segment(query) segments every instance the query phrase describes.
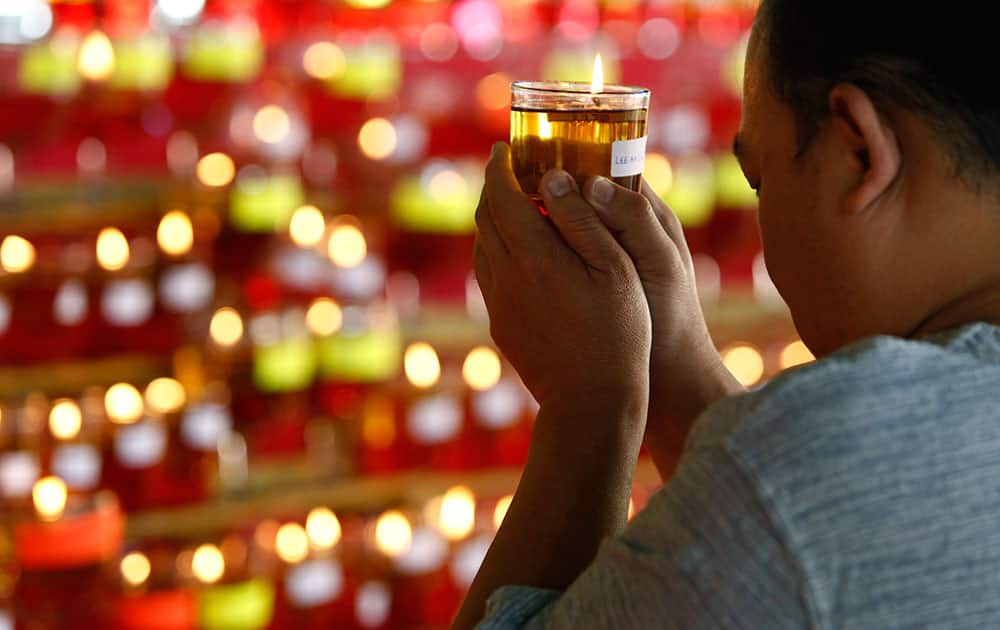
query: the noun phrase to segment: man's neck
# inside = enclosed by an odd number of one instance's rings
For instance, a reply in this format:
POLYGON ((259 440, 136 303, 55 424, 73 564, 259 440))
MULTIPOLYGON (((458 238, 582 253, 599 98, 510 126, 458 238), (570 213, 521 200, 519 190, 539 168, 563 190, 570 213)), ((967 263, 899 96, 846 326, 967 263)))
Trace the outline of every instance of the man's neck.
POLYGON ((912 338, 922 338, 967 324, 978 322, 987 322, 1000 326, 1000 279, 996 279, 991 282, 973 291, 964 294, 943 305, 938 309, 930 313, 907 337, 912 338))

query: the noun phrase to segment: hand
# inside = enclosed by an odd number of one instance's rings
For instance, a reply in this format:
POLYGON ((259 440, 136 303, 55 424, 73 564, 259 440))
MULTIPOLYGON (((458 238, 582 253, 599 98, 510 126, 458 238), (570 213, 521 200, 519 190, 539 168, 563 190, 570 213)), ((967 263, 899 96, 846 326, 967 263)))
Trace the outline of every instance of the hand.
POLYGON ((552 171, 543 178, 541 188, 551 221, 542 215, 533 201, 521 191, 511 168, 509 146, 497 143, 486 169, 485 185, 476 216, 475 270, 490 316, 491 335, 539 403, 574 401, 640 400, 644 412, 648 393, 648 364, 651 330, 649 312, 637 271, 628 256, 596 214, 592 206, 582 199, 571 176, 562 171, 552 171))
POLYGON ((641 195, 616 185, 605 178, 592 178, 584 185, 584 196, 632 259, 641 281, 650 310, 653 329, 651 357, 650 402, 646 435, 647 446, 665 479, 674 469, 690 426, 700 413, 714 401, 743 389, 724 365, 709 334, 697 293, 693 263, 679 220, 644 181, 641 195))

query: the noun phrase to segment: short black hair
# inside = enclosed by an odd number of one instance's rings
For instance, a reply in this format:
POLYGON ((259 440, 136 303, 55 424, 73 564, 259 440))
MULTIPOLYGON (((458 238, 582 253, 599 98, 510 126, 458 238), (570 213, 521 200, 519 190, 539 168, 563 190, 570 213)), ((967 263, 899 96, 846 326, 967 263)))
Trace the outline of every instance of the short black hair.
POLYGON ((1000 169, 1000 55, 995 51, 1000 34, 991 3, 974 0, 955 0, 949 3, 915 3, 910 0, 763 0, 757 18, 757 28, 767 59, 766 70, 777 96, 792 108, 797 120, 801 153, 807 148, 821 122, 828 116, 828 92, 836 83, 849 82, 865 90, 880 108, 895 106, 921 115, 946 149, 957 174, 978 188, 985 178, 993 178, 1000 169))

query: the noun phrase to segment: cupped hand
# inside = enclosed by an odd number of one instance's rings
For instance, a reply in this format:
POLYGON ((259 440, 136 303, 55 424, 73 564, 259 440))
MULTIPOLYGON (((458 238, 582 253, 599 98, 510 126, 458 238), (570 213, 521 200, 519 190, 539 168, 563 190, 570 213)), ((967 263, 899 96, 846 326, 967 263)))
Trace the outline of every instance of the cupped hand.
POLYGON ((489 312, 492 337, 542 406, 554 400, 641 402, 644 410, 647 398, 651 325, 643 287, 631 259, 576 188, 573 179, 563 171, 552 171, 543 178, 541 186, 548 217, 543 216, 533 201, 521 191, 511 167, 509 146, 497 143, 486 169, 485 185, 476 216, 475 271, 489 312))
POLYGON ((712 402, 743 389, 724 365, 711 339, 697 293, 693 263, 679 219, 644 181, 642 193, 633 192, 600 177, 588 180, 584 186, 584 196, 629 255, 641 280, 651 316, 653 332, 650 366, 650 402, 646 436, 647 444, 661 473, 667 476, 672 470, 683 447, 684 439, 694 420, 712 402))

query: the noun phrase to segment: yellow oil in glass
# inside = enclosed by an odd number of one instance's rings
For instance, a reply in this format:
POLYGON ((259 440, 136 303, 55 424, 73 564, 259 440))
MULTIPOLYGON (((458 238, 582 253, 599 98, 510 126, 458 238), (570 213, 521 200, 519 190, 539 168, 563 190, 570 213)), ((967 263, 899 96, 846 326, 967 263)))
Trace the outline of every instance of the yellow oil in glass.
POLYGON ((513 168, 523 191, 537 199, 540 179, 549 170, 556 168, 562 169, 574 176, 581 187, 589 176, 602 175, 631 190, 639 191, 641 174, 624 177, 611 177, 612 153, 613 142, 638 139, 646 135, 647 109, 615 110, 544 111, 511 108, 511 145, 513 168))

